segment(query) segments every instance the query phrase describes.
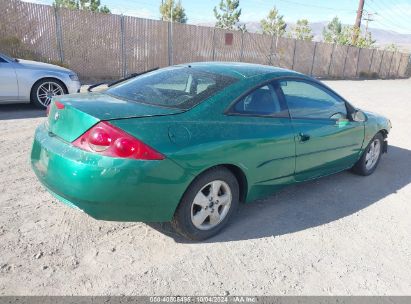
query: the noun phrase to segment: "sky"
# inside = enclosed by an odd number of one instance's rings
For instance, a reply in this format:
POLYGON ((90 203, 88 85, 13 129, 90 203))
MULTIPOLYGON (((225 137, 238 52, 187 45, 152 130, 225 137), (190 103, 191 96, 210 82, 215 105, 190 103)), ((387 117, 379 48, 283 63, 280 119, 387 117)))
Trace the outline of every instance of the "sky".
MULTIPOLYGON (((345 24, 353 24, 356 17, 356 11, 358 7, 358 0, 255 0, 240 0, 240 5, 242 12, 239 22, 248 22, 253 21, 258 22, 267 15, 269 10, 275 5, 286 21, 291 22, 304 18, 312 22, 330 21, 336 15, 345 24)), ((411 0, 365 0, 365 16, 367 12, 374 21, 370 21, 370 27, 384 29, 406 34, 411 34, 411 0)), ((101 0, 101 3, 108 6, 112 13, 154 19, 159 19, 159 6, 162 0, 101 0)), ((213 11, 214 6, 218 6, 219 0, 181 0, 182 4, 185 9, 188 19, 188 23, 193 24, 215 22, 213 11)), ((51 4, 54 0, 25 0, 28 2, 32 2, 44 4, 51 4)))

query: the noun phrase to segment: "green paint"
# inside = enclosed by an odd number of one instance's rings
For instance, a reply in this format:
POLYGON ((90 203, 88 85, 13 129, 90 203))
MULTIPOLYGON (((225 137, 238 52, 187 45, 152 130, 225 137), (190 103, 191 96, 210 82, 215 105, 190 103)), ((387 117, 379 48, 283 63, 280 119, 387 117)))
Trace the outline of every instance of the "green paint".
POLYGON ((188 111, 150 106, 116 99, 103 93, 91 94, 77 94, 58 98, 66 107, 55 121, 56 108, 52 105, 48 122, 39 126, 36 131, 31 156, 32 167, 38 178, 52 194, 68 205, 75 206, 97 219, 125 221, 167 221, 171 219, 184 192, 196 176, 213 166, 226 165, 236 167, 243 172, 247 181, 246 198, 248 202, 272 193, 286 185, 334 173, 349 168, 355 163, 370 140, 379 130, 390 130, 388 119, 367 112, 367 122, 297 119, 224 115, 225 111, 233 100, 259 83, 278 77, 291 76, 306 79, 311 79, 299 73, 259 65, 213 64, 192 64, 205 71, 235 76, 239 81, 188 111), (166 159, 159 161, 143 161, 106 157, 74 148, 70 143, 100 120, 106 120, 144 142, 165 155, 166 159), (310 141, 300 142, 298 135, 302 132, 311 135, 310 141))

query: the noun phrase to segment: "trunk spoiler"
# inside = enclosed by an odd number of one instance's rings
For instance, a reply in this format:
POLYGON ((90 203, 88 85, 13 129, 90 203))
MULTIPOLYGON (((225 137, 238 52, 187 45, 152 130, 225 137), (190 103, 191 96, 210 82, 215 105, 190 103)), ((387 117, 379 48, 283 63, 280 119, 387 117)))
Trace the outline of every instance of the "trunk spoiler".
POLYGON ((160 68, 159 67, 155 67, 155 68, 147 70, 143 72, 137 73, 133 73, 125 77, 115 81, 109 83, 107 82, 103 82, 92 85, 87 88, 88 93, 93 91, 91 90, 102 85, 107 84, 108 87, 110 87, 114 85, 125 81, 139 76, 156 70, 160 68))

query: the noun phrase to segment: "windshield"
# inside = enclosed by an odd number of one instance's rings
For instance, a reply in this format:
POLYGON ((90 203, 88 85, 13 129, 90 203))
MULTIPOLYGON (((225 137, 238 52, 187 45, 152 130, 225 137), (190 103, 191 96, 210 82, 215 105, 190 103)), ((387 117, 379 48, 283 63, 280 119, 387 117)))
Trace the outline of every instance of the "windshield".
POLYGON ((217 92, 234 83, 237 79, 230 77, 217 74, 200 71, 190 67, 172 67, 151 72, 137 77, 109 88, 106 93, 120 98, 147 104, 173 108, 188 109, 217 93, 217 92))

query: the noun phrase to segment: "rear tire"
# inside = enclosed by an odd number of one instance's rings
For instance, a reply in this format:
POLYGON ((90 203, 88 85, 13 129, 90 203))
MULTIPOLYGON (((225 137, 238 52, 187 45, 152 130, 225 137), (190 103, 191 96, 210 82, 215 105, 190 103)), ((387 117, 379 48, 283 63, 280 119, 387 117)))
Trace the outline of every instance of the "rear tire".
POLYGON ((377 167, 381 157, 383 149, 384 139, 381 133, 377 133, 370 142, 364 151, 361 157, 353 167, 352 170, 355 173, 363 176, 367 176, 373 173, 377 167))
POLYGON ((68 91, 64 83, 59 80, 52 78, 45 78, 36 82, 33 86, 31 90, 30 99, 32 104, 33 104, 37 107, 45 110, 50 103, 52 97, 60 95, 67 94, 68 91))
POLYGON ((181 235, 186 238, 197 241, 204 240, 215 235, 225 227, 238 207, 239 201, 239 185, 237 179, 228 169, 221 167, 216 167, 205 172, 195 179, 188 188, 183 196, 174 216, 172 223, 173 228, 181 235))

